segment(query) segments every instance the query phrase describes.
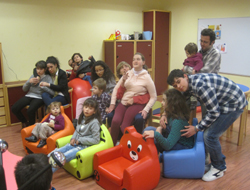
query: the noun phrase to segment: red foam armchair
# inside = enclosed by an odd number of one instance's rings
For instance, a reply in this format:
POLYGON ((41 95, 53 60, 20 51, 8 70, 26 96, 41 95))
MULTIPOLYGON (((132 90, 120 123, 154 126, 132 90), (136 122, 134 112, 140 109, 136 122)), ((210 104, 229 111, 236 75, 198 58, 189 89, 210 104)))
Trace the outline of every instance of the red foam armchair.
MULTIPOLYGON (((54 150, 56 147, 56 140, 63 137, 73 134, 75 129, 71 121, 68 117, 64 112, 64 109, 62 105, 61 108, 60 106, 62 116, 64 117, 65 125, 64 129, 59 131, 52 135, 47 138, 47 144, 41 148, 37 148, 37 146, 40 141, 33 143, 35 142, 29 142, 25 140, 25 138, 31 136, 32 131, 35 126, 35 124, 25 128, 21 130, 21 134, 24 148, 26 153, 28 154, 33 153, 42 153, 47 154, 54 150)), ((43 122, 49 115, 48 113, 42 120, 41 122, 43 122)))
POLYGON ((144 139, 141 134, 137 133, 136 129, 132 126, 126 128, 118 146, 108 149, 99 152, 94 155, 94 173, 97 184, 105 189, 114 190, 140 190, 138 189, 149 190, 154 189, 158 184, 160 177, 160 167, 157 150, 154 143, 154 139, 144 139))

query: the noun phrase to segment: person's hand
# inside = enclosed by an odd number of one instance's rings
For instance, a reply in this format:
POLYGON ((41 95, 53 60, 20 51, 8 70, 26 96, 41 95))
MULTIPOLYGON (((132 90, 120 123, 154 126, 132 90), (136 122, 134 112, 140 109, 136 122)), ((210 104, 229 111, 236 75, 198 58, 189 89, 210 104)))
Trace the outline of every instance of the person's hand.
POLYGON ((50 122, 49 124, 48 122, 48 126, 52 128, 54 128, 54 123, 50 122))
POLYGON ((78 77, 82 79, 83 77, 84 79, 85 74, 83 73, 81 74, 79 74, 78 77))
POLYGON ((132 105, 133 105, 133 98, 129 98, 126 103, 127 106, 132 105))
POLYGON ((109 108, 106 108, 105 111, 107 113, 109 113, 109 108))
POLYGON ((192 75, 196 74, 196 72, 193 68, 192 75))
POLYGON ((108 109, 108 113, 110 113, 114 110, 115 106, 114 104, 111 104, 109 108, 108 109))
POLYGON ((93 56, 92 55, 87 58, 90 60, 91 60, 93 56))
POLYGON ((50 85, 50 84, 46 82, 41 82, 40 85, 40 87, 44 87, 42 86, 49 87, 50 85))
POLYGON ((78 139, 75 143, 77 146, 79 143, 78 139))
POLYGON ((188 138, 194 135, 195 133, 196 135, 196 131, 195 126, 189 125, 190 126, 185 126, 185 129, 179 131, 184 134, 180 135, 183 136, 184 136, 188 138), (186 133, 183 133, 184 132, 186 133))
POLYGON ((147 115, 147 112, 144 110, 143 110, 138 113, 141 113, 141 116, 144 118, 142 119, 146 119, 147 115))
POLYGON ((35 85, 40 82, 40 77, 35 77, 33 78, 32 78, 28 81, 31 83, 35 85))
POLYGON ((144 134, 143 132, 142 136, 147 139, 148 138, 154 138, 154 131, 152 130, 148 131, 144 131, 144 134))
POLYGON ((74 146, 75 142, 76 143, 75 139, 71 139, 70 141, 70 145, 74 146))
POLYGON ((77 71, 77 70, 79 66, 75 65, 73 70, 76 71, 77 71))
POLYGON ((165 115, 161 115, 163 116, 160 118, 160 126, 164 128, 165 130, 167 122, 167 117, 165 115))
POLYGON ((122 78, 122 81, 121 86, 124 87, 124 84, 126 80, 127 80, 129 76, 128 73, 125 73, 122 78))
POLYGON ((161 135, 162 133, 162 129, 164 128, 160 126, 158 127, 157 127, 156 131, 160 133, 161 135))

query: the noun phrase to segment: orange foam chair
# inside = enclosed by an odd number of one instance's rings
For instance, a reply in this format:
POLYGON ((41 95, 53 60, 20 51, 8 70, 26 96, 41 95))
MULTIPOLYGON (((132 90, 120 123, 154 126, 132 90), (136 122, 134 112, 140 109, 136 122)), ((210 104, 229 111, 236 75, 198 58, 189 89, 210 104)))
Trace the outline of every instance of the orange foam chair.
MULTIPOLYGON (((21 132, 21 133, 23 144, 24 149, 27 154, 34 153, 42 153, 47 154, 54 150, 56 147, 56 140, 63 137, 73 134, 75 129, 72 123, 68 117, 64 112, 64 109, 62 105, 61 108, 60 106, 62 116, 64 117, 65 125, 64 129, 59 131, 52 135, 47 138, 47 144, 41 148, 37 148, 39 141, 34 143, 35 142, 29 142, 25 140, 25 138, 31 136, 32 131, 35 126, 35 124, 28 127, 22 129, 21 132)), ((48 113, 43 119, 41 122, 43 122, 49 115, 48 113)))
POLYGON ((126 128, 123 136, 120 141, 120 144, 114 147, 98 152, 94 156, 94 173, 97 184, 105 189, 114 190, 140 190, 138 189, 149 190, 154 189, 158 184, 160 177, 160 167, 157 150, 154 143, 154 139, 144 139, 141 134, 139 134, 133 126, 126 128))

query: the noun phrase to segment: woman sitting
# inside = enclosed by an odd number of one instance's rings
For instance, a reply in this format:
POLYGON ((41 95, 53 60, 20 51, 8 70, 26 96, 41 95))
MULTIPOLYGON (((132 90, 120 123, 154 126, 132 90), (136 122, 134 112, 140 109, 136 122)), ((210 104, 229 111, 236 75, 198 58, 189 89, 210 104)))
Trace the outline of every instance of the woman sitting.
POLYGON ((56 101, 62 103, 62 105, 68 104, 70 101, 70 97, 68 91, 68 84, 66 72, 61 69, 60 68, 59 62, 56 57, 52 56, 51 56, 46 59, 47 67, 52 78, 52 83, 45 82, 41 82, 40 84, 41 88, 43 86, 48 87, 53 90, 55 91, 55 95, 53 96, 46 92, 42 94, 42 96, 43 100, 46 105, 47 106, 56 101))
POLYGON ((154 104, 157 98, 155 86, 153 81, 147 71, 143 69, 143 65, 145 64, 145 60, 144 56, 140 53, 135 53, 133 60, 133 69, 127 72, 119 81, 115 87, 112 94, 111 104, 109 108, 109 112, 112 112, 115 107, 117 91, 120 86, 125 86, 126 90, 120 102, 116 108, 114 117, 112 121, 111 128, 111 134, 113 141, 114 145, 116 144, 120 130, 124 133, 124 129, 132 124, 135 116, 137 113, 141 113, 142 116, 145 120, 148 112, 154 104), (133 96, 143 95, 149 92, 150 98, 148 104, 131 104, 131 99, 133 99, 133 96))

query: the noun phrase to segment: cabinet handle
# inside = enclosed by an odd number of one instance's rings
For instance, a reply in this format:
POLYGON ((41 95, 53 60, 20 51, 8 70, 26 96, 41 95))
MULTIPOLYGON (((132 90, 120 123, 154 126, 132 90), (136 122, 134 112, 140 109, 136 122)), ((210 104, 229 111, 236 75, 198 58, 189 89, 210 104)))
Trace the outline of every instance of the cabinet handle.
POLYGON ((120 56, 117 56, 117 60, 119 57, 120 56))
POLYGON ((122 47, 122 45, 117 45, 117 47, 122 47))

